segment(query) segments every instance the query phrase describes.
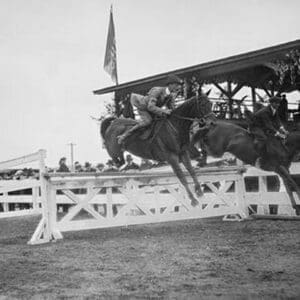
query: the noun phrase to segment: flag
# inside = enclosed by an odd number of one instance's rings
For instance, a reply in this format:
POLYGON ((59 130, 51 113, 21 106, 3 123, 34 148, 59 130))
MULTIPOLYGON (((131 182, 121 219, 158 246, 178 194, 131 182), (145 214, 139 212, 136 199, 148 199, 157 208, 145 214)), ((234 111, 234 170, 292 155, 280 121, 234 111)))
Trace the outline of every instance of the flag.
POLYGON ((115 31, 113 17, 112 7, 111 5, 110 16, 109 25, 107 39, 106 49, 104 63, 104 68, 107 73, 111 76, 113 82, 117 84, 118 84, 117 67, 116 45, 115 35, 115 31))

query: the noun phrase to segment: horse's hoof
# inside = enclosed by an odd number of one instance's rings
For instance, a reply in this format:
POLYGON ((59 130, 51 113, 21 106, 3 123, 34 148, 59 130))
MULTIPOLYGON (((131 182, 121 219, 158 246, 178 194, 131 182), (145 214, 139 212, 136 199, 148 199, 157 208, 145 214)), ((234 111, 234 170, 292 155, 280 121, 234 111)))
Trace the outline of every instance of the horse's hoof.
POLYGON ((200 198, 204 196, 204 194, 201 188, 199 188, 201 187, 197 188, 196 187, 195 192, 198 198, 199 197, 200 198))
POLYGON ((199 205, 199 202, 196 200, 192 200, 191 203, 192 206, 195 207, 199 205))
POLYGON ((123 144, 124 139, 120 136, 120 137, 117 138, 117 141, 119 145, 123 144))
POLYGON ((196 191, 197 198, 198 196, 200 198, 204 196, 204 193, 201 191, 196 191))

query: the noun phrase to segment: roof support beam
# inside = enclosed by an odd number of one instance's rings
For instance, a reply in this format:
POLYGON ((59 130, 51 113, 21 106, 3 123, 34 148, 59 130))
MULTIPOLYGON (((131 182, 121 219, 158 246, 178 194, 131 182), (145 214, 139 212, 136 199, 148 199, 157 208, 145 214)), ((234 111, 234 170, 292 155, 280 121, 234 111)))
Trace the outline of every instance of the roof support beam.
POLYGON ((272 95, 270 91, 268 90, 264 84, 262 84, 262 87, 263 89, 266 93, 268 97, 271 97, 272 95))
POLYGON ((255 87, 251 87, 252 101, 253 112, 257 111, 256 110, 256 91, 255 87))
POLYGON ((243 82, 240 83, 239 82, 235 88, 234 88, 232 92, 232 96, 233 96, 244 87, 245 83, 243 82))
POLYGON ((233 104, 232 95, 233 97, 232 88, 232 83, 231 81, 227 81, 228 99, 229 97, 228 101, 229 111, 229 118, 232 119, 233 115, 233 104))
POLYGON ((224 94, 227 98, 230 98, 230 96, 229 92, 221 87, 217 82, 213 81, 212 83, 224 94))
POLYGON ((228 105, 230 118, 232 118, 233 114, 233 101, 232 99, 234 95, 244 87, 244 82, 240 83, 238 83, 236 87, 233 90, 232 87, 232 82, 230 81, 227 82, 227 90, 226 90, 220 86, 217 82, 214 81, 213 83, 228 99, 228 105))

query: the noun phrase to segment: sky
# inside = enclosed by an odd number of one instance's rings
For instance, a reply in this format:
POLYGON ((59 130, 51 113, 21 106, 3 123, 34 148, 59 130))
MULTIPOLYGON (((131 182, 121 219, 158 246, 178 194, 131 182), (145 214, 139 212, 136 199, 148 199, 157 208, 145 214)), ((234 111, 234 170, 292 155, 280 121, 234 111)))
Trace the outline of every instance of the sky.
POLYGON ((49 1, 37 0, 0 0, 0 7, 0 161, 32 153, 40 149, 47 149, 47 166, 56 167, 60 157, 66 156, 70 163, 70 142, 75 143, 74 152, 74 159, 83 163, 87 161, 94 163, 105 162, 109 157, 102 147, 98 125, 90 116, 99 117, 104 111, 104 103, 111 101, 112 95, 95 96, 91 91, 113 85, 111 79, 103 68, 110 9, 112 3, 115 24, 119 83, 121 83, 172 70, 295 40, 300 38, 300 0, 155 0, 53 0, 49 1))

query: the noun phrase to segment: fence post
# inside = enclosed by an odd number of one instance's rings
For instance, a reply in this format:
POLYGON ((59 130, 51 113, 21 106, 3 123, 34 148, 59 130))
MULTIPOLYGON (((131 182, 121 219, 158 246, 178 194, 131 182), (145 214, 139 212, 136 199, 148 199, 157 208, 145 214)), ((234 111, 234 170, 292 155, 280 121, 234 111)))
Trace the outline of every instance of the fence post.
POLYGON ((38 203, 39 196, 39 192, 40 188, 38 187, 33 187, 32 190, 32 201, 33 201, 32 205, 32 209, 36 211, 40 210, 39 209, 39 201, 38 203))
MULTIPOLYGON (((0 188, 2 190, 0 202, 3 199, 4 202, 1 203, 4 212, 0 213, 0 218, 13 217, 19 216, 40 213, 39 200, 39 187, 41 184, 42 180, 41 178, 38 180, 30 180, 23 185, 21 181, 12 180, 8 181, 4 181, 0 188), (31 204, 29 209, 23 209, 20 212, 21 208, 17 201, 18 199, 18 195, 14 196, 9 194, 9 192, 17 190, 22 190, 21 186, 25 189, 31 189, 31 199, 27 202, 31 204), (10 202, 13 198, 15 201, 10 202), (12 205, 9 203, 13 203, 12 205)), ((27 155, 1 162, 0 163, 0 169, 6 170, 11 168, 33 162, 37 162, 39 167, 40 174, 45 172, 45 164, 44 160, 46 156, 46 150, 40 150, 36 152, 28 155, 27 155)), ((41 191, 41 198, 43 195, 41 191)), ((21 200, 22 203, 26 201, 21 200)))
MULTIPOLYGON (((8 202, 4 202, 2 203, 3 207, 3 212, 8 212, 9 210, 9 203, 8 202)), ((7 192, 2 194, 4 195, 2 196, 4 199, 8 200, 8 193, 7 192)))
POLYGON ((52 187, 51 182, 49 178, 47 178, 47 173, 40 174, 41 184, 41 189, 42 195, 41 193, 42 203, 42 218, 33 235, 28 243, 32 245, 37 244, 46 243, 52 240, 62 239, 62 235, 57 228, 57 220, 56 197, 56 190, 52 187))
POLYGON ((239 209, 241 213, 241 217, 243 218, 247 218, 249 217, 249 213, 248 206, 246 200, 245 190, 246 192, 244 178, 242 173, 240 173, 240 175, 238 179, 236 181, 236 187, 237 191, 238 203, 239 209))
POLYGON ((260 203, 262 203, 262 205, 259 205, 257 209, 257 214, 265 214, 263 215, 269 214, 269 205, 264 203, 264 200, 263 202, 264 197, 267 192, 267 178, 268 177, 261 175, 258 176, 259 180, 259 195, 260 203))

